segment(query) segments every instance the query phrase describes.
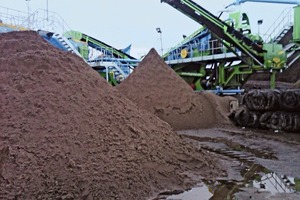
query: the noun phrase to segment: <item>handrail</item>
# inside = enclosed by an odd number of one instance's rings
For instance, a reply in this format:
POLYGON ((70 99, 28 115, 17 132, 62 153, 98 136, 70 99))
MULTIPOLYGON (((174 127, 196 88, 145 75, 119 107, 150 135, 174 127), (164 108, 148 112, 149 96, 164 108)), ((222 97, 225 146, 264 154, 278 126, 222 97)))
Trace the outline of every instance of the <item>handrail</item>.
POLYGON ((11 25, 17 28, 33 30, 42 30, 53 31, 57 33, 62 34, 66 31, 71 29, 61 16, 58 13, 50 11, 43 9, 38 9, 31 13, 28 13, 21 11, 13 9, 0 6, 0 18, 2 22, 6 24, 11 25))
MULTIPOLYGON (((204 50, 200 51, 198 50, 200 54, 201 57, 206 56, 208 51, 211 52, 210 55, 222 54, 227 51, 226 47, 224 45, 220 46, 216 46, 213 44, 216 44, 220 41, 217 39, 213 40, 209 40, 198 42, 195 43, 196 46, 204 47, 206 46, 210 47, 206 49, 205 48, 201 48, 204 50)), ((174 54, 171 54, 177 58, 174 59, 166 58, 167 61, 175 60, 180 59, 184 59, 179 57, 181 57, 181 52, 178 52, 174 54)), ((191 49, 187 49, 190 56, 188 57, 193 57, 190 55, 194 52, 191 52, 191 49)))
POLYGON ((282 11, 282 12, 269 28, 263 36, 263 40, 266 42, 271 42, 276 39, 276 35, 277 36, 286 28, 293 25, 293 9, 291 8, 287 8, 282 11))

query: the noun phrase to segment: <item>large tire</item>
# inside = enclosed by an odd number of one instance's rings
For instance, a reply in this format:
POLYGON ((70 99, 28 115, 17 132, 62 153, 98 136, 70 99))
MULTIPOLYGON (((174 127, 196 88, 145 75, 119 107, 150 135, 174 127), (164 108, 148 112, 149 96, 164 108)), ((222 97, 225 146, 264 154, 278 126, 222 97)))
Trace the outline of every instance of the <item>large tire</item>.
POLYGON ((272 112, 266 112, 262 114, 259 119, 260 127, 264 129, 269 129, 270 119, 271 121, 272 112))
POLYGON ((291 90, 287 90, 281 93, 280 98, 280 104, 281 110, 285 111, 294 112, 300 111, 300 90, 294 89, 289 89, 291 90))
POLYGON ((234 120, 237 126, 239 126, 243 127, 247 124, 249 120, 248 113, 246 109, 240 109, 235 113, 234 120))
POLYGON ((254 128, 259 128, 260 126, 259 119, 261 115, 261 113, 257 111, 251 111, 253 112, 249 112, 249 118, 248 125, 246 126, 254 128))
POLYGON ((243 94, 242 103, 248 110, 253 110, 252 96, 253 96, 256 91, 255 90, 251 90, 251 91, 247 93, 244 95, 243 94))
POLYGON ((258 112, 248 111, 248 110, 244 108, 239 110, 235 113, 234 119, 235 123, 239 126, 244 127, 259 128, 259 123, 260 113, 258 112))
POLYGON ((259 120, 260 126, 261 128, 275 130, 282 130, 288 132, 295 132, 299 133, 300 131, 300 114, 296 113, 282 112, 267 112, 263 114, 262 114, 259 120))
POLYGON ((286 124, 285 114, 281 112, 274 112, 271 116, 270 127, 268 128, 275 130, 285 130, 286 125, 287 123, 286 124))
POLYGON ((247 108, 248 109, 252 111, 261 111, 278 110, 279 104, 280 95, 280 91, 278 90, 253 90, 244 95, 243 99, 243 103, 247 108))
POLYGON ((292 129, 290 131, 298 133, 300 133, 300 114, 298 113, 289 113, 291 115, 290 117, 292 121, 292 129))
POLYGON ((260 111, 264 110, 265 106, 267 103, 267 101, 265 93, 261 91, 257 91, 255 95, 253 95, 252 104, 253 102, 253 110, 260 111))
POLYGON ((271 90, 267 91, 265 95, 266 95, 267 103, 265 106, 264 110, 278 110, 279 108, 280 94, 282 93, 278 90, 271 90))
POLYGON ((259 110, 260 105, 263 103, 264 99, 263 95, 261 94, 260 90, 253 90, 249 91, 246 95, 245 93, 243 100, 243 104, 247 107, 246 108, 251 111, 252 110, 259 110))
POLYGON ((300 89, 290 89, 285 91, 273 90, 252 90, 245 94, 242 99, 242 104, 246 107, 237 112, 234 116, 234 120, 238 126, 267 129, 278 130, 282 130, 290 132, 296 132, 300 133, 300 89))

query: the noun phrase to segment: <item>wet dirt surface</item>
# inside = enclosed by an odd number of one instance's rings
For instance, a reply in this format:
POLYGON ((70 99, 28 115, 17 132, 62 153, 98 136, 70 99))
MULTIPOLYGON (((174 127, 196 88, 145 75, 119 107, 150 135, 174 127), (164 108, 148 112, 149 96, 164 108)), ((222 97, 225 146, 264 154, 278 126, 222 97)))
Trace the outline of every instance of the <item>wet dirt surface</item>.
POLYGON ((181 199, 186 200, 207 199, 211 200, 226 199, 273 199, 277 200, 286 199, 300 199, 299 185, 300 173, 300 134, 294 133, 286 133, 274 131, 253 130, 240 128, 233 128, 220 128, 200 130, 178 131, 179 134, 184 136, 189 141, 200 148, 204 149, 209 153, 218 158, 223 166, 227 171, 228 175, 226 178, 219 178, 215 181, 209 180, 203 180, 204 184, 200 184, 188 191, 178 194, 161 195, 159 199, 177 200, 181 199))

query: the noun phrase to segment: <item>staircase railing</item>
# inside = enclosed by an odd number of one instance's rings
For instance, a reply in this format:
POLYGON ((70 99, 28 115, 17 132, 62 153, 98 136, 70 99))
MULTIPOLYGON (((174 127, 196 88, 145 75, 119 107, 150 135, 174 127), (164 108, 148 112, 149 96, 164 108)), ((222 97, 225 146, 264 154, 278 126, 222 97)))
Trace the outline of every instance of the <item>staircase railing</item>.
POLYGON ((72 44, 70 42, 67 38, 60 34, 56 33, 55 33, 53 37, 55 37, 68 51, 74 53, 80 57, 83 58, 81 54, 78 51, 76 47, 72 44))
POLYGON ((263 40, 266 42, 272 42, 277 39, 276 38, 280 36, 281 33, 286 30, 290 28, 293 24, 293 9, 291 8, 285 8, 279 16, 270 27, 263 36, 263 40))

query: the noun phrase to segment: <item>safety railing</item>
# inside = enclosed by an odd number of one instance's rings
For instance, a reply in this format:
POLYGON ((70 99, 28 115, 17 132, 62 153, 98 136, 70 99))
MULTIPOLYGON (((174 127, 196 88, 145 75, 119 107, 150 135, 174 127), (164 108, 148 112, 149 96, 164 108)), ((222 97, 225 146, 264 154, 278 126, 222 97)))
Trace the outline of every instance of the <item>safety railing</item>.
POLYGON ((32 15, 28 14, 28 13, 17 10, 4 7, 0 6, 0 22, 11 26, 17 28, 22 28, 24 29, 28 27, 28 22, 25 26, 25 22, 31 21, 31 19, 32 15))
POLYGON ((285 8, 279 16, 270 27, 262 37, 265 42, 272 42, 277 39, 280 35, 282 33, 293 25, 293 8, 285 8))
POLYGON ((54 31, 55 32, 61 34, 71 29, 68 25, 59 14, 54 12, 43 9, 39 9, 31 13, 21 11, 9 8, 3 7, 0 6, 0 18, 1 22, 17 29, 40 30, 54 31))
POLYGON ((228 49, 224 46, 220 40, 214 39, 216 40, 209 40, 198 42, 196 42, 192 45, 191 45, 184 47, 179 48, 176 50, 172 50, 166 58, 168 61, 181 59, 197 57, 201 57, 214 55, 227 53, 228 51, 228 49), (186 56, 182 57, 182 51, 184 50, 188 51, 187 52, 186 56))
POLYGON ((39 29, 44 30, 53 31, 57 33, 62 34, 72 29, 69 26, 59 14, 55 12, 51 12, 43 9, 39 9, 35 15, 35 19, 36 19, 33 24, 34 29, 39 29))

